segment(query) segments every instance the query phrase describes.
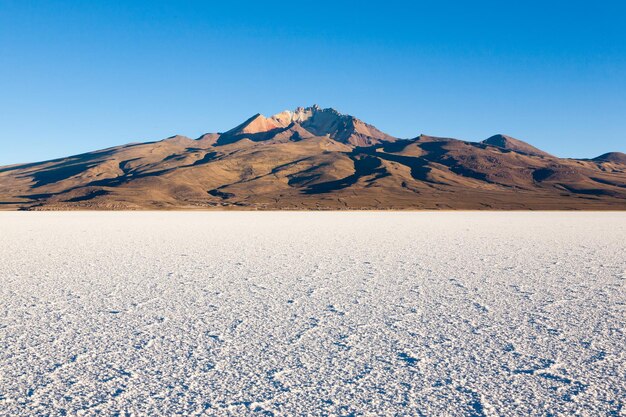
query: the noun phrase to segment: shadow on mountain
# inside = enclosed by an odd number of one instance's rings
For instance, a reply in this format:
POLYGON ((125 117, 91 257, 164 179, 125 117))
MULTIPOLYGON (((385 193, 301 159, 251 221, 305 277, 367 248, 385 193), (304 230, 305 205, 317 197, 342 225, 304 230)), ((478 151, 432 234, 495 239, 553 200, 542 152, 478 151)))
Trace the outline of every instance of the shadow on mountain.
MULTIPOLYGON (((106 150, 76 155, 66 158, 62 158, 44 162, 21 165, 0 170, 2 172, 20 169, 25 169, 39 166, 45 164, 60 162, 60 163, 38 171, 24 174, 19 177, 24 178, 30 177, 35 181, 34 188, 56 183, 70 178, 103 162, 94 160, 113 155, 117 151, 113 150, 106 150)), ((123 147, 126 148, 142 145, 140 144, 130 144, 123 147)))
POLYGON ((181 160, 185 158, 186 157, 185 155, 177 154, 172 154, 162 159, 161 163, 162 162, 165 162, 173 160, 181 160))
POLYGON ((558 184, 564 188, 568 191, 575 194, 589 195, 598 196, 619 196, 619 194, 610 190, 600 189, 583 189, 570 186, 563 184, 558 184))
MULTIPOLYGON (((133 173, 127 164, 140 158, 136 158, 119 162, 119 167, 125 174, 121 176, 92 181, 86 184, 71 188, 64 191, 65 193, 76 189, 88 187, 115 187, 129 182, 136 179, 159 176, 177 169, 193 167, 208 163, 217 158, 218 152, 209 152, 200 159, 190 164, 177 167, 142 173, 133 173)), ((37 183, 32 187, 34 188, 64 180, 81 173, 85 170, 97 165, 97 163, 86 163, 82 164, 63 166, 58 168, 45 170, 26 175, 24 177, 32 177, 37 183)), ((35 194, 24 197, 37 199, 42 198, 47 198, 61 193, 50 193, 48 194, 35 194)), ((69 200, 66 202, 85 201, 83 200, 69 200)), ((92 198, 98 195, 94 195, 92 198)))
POLYGON ((548 168, 541 168, 533 171, 532 174, 533 180, 537 182, 541 182, 545 180, 554 174, 556 171, 553 170, 548 168))
MULTIPOLYGON (((31 168, 41 166, 41 165, 52 164, 59 162, 64 166, 68 164, 73 164, 90 161, 102 157, 111 155, 116 152, 113 150, 107 150, 103 151, 99 151, 75 155, 63 158, 59 158, 47 161, 23 164, 0 169, 0 173, 31 168)), ((131 145, 126 145, 125 147, 137 146, 133 144, 131 145)), ((55 168, 54 164, 50 169, 55 168)))
MULTIPOLYGON (((488 179, 487 174, 473 170, 461 164, 460 161, 449 155, 449 150, 443 147, 447 144, 444 142, 429 142, 421 144, 421 148, 428 153, 422 157, 431 162, 435 162, 446 166, 449 170, 455 174, 466 177, 493 184, 497 184, 497 183, 488 179)), ((484 148, 484 145, 471 143, 470 145, 479 148, 484 148)))
POLYGON ((119 162, 118 166, 121 171, 124 172, 125 175, 130 173, 132 170, 133 169, 128 167, 129 163, 133 162, 134 161, 140 160, 142 158, 134 158, 132 159, 126 160, 119 162))
POLYGON ((209 152, 204 155, 204 157, 192 163, 193 164, 182 166, 185 167, 190 167, 205 164, 215 159, 218 154, 216 153, 218 152, 209 152))
POLYGON ((44 162, 40 162, 23 164, 4 168, 0 169, 0 173, 13 171, 16 170, 26 169, 50 163, 52 161, 46 161, 44 162))
POLYGON ((428 177, 428 173, 432 170, 427 165, 429 162, 421 157, 414 157, 392 154, 388 154, 379 152, 375 155, 382 159, 398 163, 407 167, 410 169, 410 175, 415 179, 419 181, 432 182, 428 177))
POLYGON ((218 139, 215 144, 217 146, 221 146, 231 144, 239 141, 243 139, 248 139, 254 142, 260 142, 268 140, 272 138, 276 135, 287 130, 288 130, 289 126, 285 128, 277 128, 264 132, 255 133, 237 134, 231 134, 225 133, 221 135, 218 139))
POLYGON ((223 192, 218 189, 215 189, 207 191, 208 194, 212 196, 221 198, 222 199, 226 199, 234 197, 235 195, 231 193, 223 192))
POLYGON ((402 139, 395 142, 389 142, 382 144, 382 149, 385 153, 386 152, 394 153, 403 151, 407 146, 411 144, 416 142, 416 140, 410 139, 402 139))
POLYGON ((97 165, 97 163, 90 162, 92 163, 86 163, 69 165, 65 165, 55 168, 43 170, 31 174, 25 175, 33 178, 36 183, 32 186, 35 188, 65 180, 81 173, 84 171, 97 165))
POLYGON ((622 188, 626 188, 626 184, 619 184, 609 181, 600 178, 594 177, 590 177, 590 179, 596 182, 606 185, 622 188))
POLYGON ((101 196, 109 194, 106 190, 96 190, 94 191, 89 193, 83 196, 75 197, 64 201, 67 202, 78 202, 87 201, 99 196, 101 196))
POLYGON ((381 178, 389 174, 385 168, 383 167, 380 159, 372 156, 352 153, 348 156, 353 160, 355 173, 342 179, 331 181, 310 185, 307 189, 302 192, 305 194, 319 194, 326 193, 346 188, 354 184, 362 177, 378 174, 374 179, 381 178))

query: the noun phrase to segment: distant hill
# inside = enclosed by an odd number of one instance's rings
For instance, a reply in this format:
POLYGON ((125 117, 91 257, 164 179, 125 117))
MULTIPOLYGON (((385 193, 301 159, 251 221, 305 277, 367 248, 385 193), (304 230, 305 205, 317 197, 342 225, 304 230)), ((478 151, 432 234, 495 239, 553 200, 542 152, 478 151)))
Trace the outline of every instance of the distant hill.
POLYGON ((601 162, 606 162, 620 164, 626 164, 626 154, 619 152, 610 152, 599 156, 593 159, 594 161, 601 162))
POLYGON ((539 149, 534 147, 527 143, 517 139, 501 134, 497 134, 481 142, 482 143, 517 152, 529 155, 551 157, 553 156, 539 149))
POLYGON ((258 114, 225 133, 209 133, 197 139, 176 136, 155 142, 131 144, 48 161, 0 167, 0 209, 46 210, 71 209, 620 209, 626 209, 626 154, 611 152, 590 160, 561 159, 510 136, 496 135, 481 142, 473 142, 421 135, 412 139, 398 139, 352 116, 342 114, 335 110, 313 106, 284 112, 268 117, 258 114))

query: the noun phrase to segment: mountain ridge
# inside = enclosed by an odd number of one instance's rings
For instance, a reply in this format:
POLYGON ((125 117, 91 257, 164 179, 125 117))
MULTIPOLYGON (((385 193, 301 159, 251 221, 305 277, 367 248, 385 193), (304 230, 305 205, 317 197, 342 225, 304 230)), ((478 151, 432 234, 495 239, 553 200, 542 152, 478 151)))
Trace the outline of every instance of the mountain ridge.
POLYGON ((481 143, 499 147, 501 148, 531 155, 549 157, 554 157, 554 156, 531 145, 525 142, 506 135, 500 134, 496 134, 487 139, 483 140, 481 143))
POLYGON ((208 133, 194 139, 177 134, 161 141, 129 144, 48 161, 0 167, 0 209, 39 210, 75 209, 535 209, 626 209, 626 154, 610 152, 592 159, 561 159, 518 139, 499 134, 478 142, 424 135, 409 139, 396 138, 352 116, 314 105, 281 112, 268 117, 256 114, 224 133, 208 133))

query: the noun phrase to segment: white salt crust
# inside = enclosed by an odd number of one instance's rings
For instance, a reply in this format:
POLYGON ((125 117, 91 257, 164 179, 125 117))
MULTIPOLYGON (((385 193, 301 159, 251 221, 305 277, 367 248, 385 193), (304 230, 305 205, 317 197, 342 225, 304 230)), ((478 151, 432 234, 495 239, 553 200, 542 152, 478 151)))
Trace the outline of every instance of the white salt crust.
POLYGON ((316 415, 545 416, 552 415, 625 416, 626 380, 626 213, 466 212, 136 212, 80 212, 38 213, 0 212, 0 416, 87 415, 316 415))

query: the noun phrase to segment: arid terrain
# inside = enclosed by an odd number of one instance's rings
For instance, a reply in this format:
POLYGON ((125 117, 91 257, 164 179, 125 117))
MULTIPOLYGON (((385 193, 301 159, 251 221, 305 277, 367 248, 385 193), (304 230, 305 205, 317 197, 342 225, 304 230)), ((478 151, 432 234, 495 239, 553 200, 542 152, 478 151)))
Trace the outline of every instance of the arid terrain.
POLYGON ((626 408, 625 314, 626 310, 626 212, 83 212, 2 212, 0 218, 0 416, 173 416, 289 416, 312 415, 343 416, 622 416, 626 408))
POLYGON ((226 133, 206 134, 196 139, 178 136, 155 142, 130 144, 49 161, 0 167, 0 209, 13 210, 104 209, 398 209, 549 209, 626 210, 626 154, 615 152, 584 160, 558 158, 519 140, 503 135, 496 135, 480 142, 473 142, 421 135, 411 139, 395 138, 354 117, 314 106, 280 113, 270 117, 256 115, 226 133))

